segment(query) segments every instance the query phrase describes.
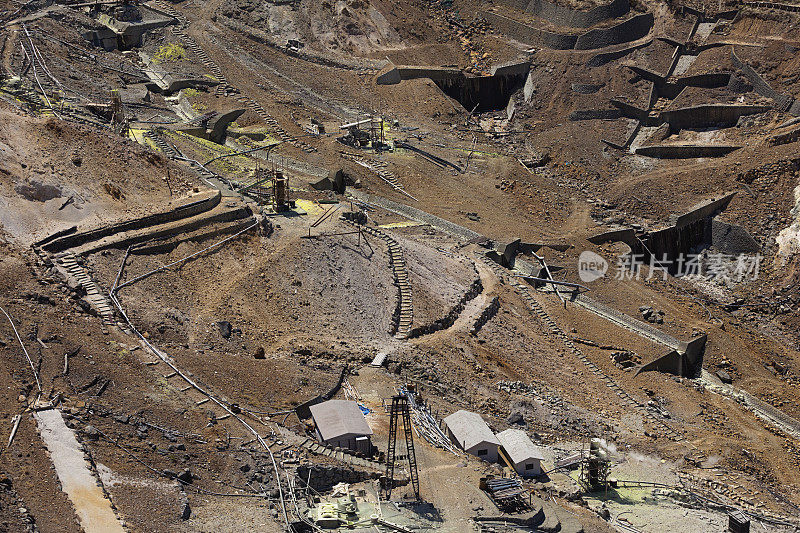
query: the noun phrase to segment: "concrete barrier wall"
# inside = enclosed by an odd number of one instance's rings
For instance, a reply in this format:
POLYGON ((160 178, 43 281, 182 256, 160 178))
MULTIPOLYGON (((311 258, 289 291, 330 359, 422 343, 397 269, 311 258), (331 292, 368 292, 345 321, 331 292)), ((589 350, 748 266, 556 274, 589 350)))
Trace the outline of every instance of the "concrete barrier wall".
POLYGON ((480 14, 484 18, 496 29, 507 36, 523 43, 531 45, 541 45, 552 49, 561 50, 573 49, 578 38, 578 35, 568 35, 551 32, 530 26, 504 16, 491 12, 485 11, 480 14))
MULTIPOLYGON (((630 5, 628 0, 614 0, 609 4, 601 5, 587 11, 572 10, 566 6, 549 2, 545 0, 530 0, 524 10, 557 26, 577 28, 588 28, 604 21, 620 17, 629 12, 630 5)), ((518 4, 518 1, 513 1, 512 4, 518 4)))
POLYGON ((251 216, 246 218, 240 219, 221 226, 216 226, 204 231, 202 227, 197 230, 190 232, 184 232, 178 235, 165 240, 159 240, 157 244, 150 245, 146 244, 131 249, 131 255, 147 255, 168 253, 184 242, 199 242, 218 237, 222 235, 229 235, 241 231, 254 224, 257 221, 251 216))
POLYGON ((457 224, 407 205, 401 204, 385 198, 353 189, 348 189, 348 194, 354 198, 370 205, 375 205, 396 213, 416 221, 427 224, 438 230, 460 239, 471 241, 476 241, 484 238, 481 234, 457 224))
POLYGON ((731 53, 732 61, 737 68, 741 70, 750 83, 753 85, 753 89, 759 94, 775 101, 778 109, 782 111, 789 111, 794 101, 793 97, 789 95, 784 95, 777 92, 751 67, 737 56, 733 47, 731 53))
POLYGON ((738 76, 732 74, 729 79, 726 89, 732 92, 737 93, 747 93, 753 91, 754 89, 753 85, 738 76))
POLYGON ((659 98, 659 91, 657 85, 653 83, 650 89, 648 99, 648 116, 649 114, 649 110, 653 108, 653 107, 657 102, 659 98))
POLYGON ((526 103, 530 102, 535 88, 534 84, 534 80, 533 76, 529 73, 526 78, 523 88, 523 96, 526 103))
POLYGON ((379 70, 385 67, 387 63, 386 59, 374 60, 361 57, 349 59, 317 51, 311 52, 304 50, 293 51, 286 48, 286 41, 278 42, 268 33, 244 24, 237 20, 217 14, 217 20, 238 34, 256 42, 268 46, 285 55, 297 57, 303 60, 330 67, 356 71, 379 70))
POLYGON ((658 84, 662 84, 666 82, 666 77, 662 76, 659 74, 649 69, 640 66, 634 65, 626 65, 628 69, 632 71, 639 76, 644 79, 652 82, 658 84))
POLYGON ((730 81, 731 73, 705 73, 696 75, 682 77, 675 80, 675 84, 683 87, 688 86, 704 88, 715 88, 726 87, 730 81))
POLYGON ((52 253, 61 251, 118 233, 166 223, 196 215, 211 209, 220 203, 221 197, 221 191, 217 191, 207 198, 177 207, 169 211, 155 214, 116 224, 111 225, 83 232, 71 234, 54 240, 43 246, 45 250, 52 253))
POLYGON ((735 125, 742 116, 762 113, 769 110, 769 106, 727 104, 711 104, 707 105, 694 106, 673 110, 664 111, 659 115, 663 121, 668 122, 673 129, 697 128, 728 125, 735 125))
POLYGON ((485 11, 481 14, 491 25, 502 33, 525 44, 542 45, 553 49, 564 50, 570 49, 587 50, 629 42, 645 37, 653 27, 654 19, 652 12, 635 16, 619 24, 606 28, 598 28, 579 35, 554 33, 530 26, 504 16, 494 13, 485 11))
POLYGON ((773 9, 782 11, 793 12, 800 12, 800 5, 787 4, 771 2, 759 1, 748 1, 746 2, 742 2, 745 6, 753 8, 758 8, 773 9))
POLYGON ((674 217, 674 223, 678 228, 688 224, 714 216, 727 208, 736 193, 735 192, 724 195, 720 198, 709 201, 691 209, 687 212, 681 215, 674 217))
POLYGON ((649 117, 649 113, 647 109, 642 109, 621 100, 615 98, 611 98, 610 103, 619 109, 622 115, 631 118, 639 120, 643 122, 647 121, 649 117))
POLYGON ((663 82, 656 82, 658 92, 660 96, 673 100, 679 95, 681 91, 687 87, 695 87, 708 89, 717 88, 728 88, 731 77, 731 73, 707 73, 679 78, 672 82, 667 82, 665 77, 663 82))
POLYGON ((648 41, 628 47, 613 51, 600 53, 594 56, 587 61, 586 66, 591 68, 602 66, 610 62, 621 58, 639 49, 647 47, 653 43, 652 39, 648 40, 648 41))
POLYGON ((295 409, 297 415, 302 421, 311 417, 310 407, 332 398, 340 389, 345 378, 349 372, 348 366, 345 364, 341 372, 337 382, 327 393, 319 395, 297 406, 295 409))
POLYGON ((429 67, 405 66, 398 66, 397 69, 400 75, 401 80, 406 80, 422 78, 428 78, 434 81, 439 81, 444 80, 449 81, 466 78, 464 74, 460 69, 429 67))
POLYGON ((656 260, 661 259, 666 255, 668 261, 673 262, 667 266, 673 274, 677 271, 678 266, 675 261, 679 258, 680 254, 687 254, 691 250, 704 243, 711 242, 711 227, 710 220, 703 218, 680 227, 671 226, 662 230, 650 233, 646 238, 642 239, 647 249, 654 254, 656 260))
POLYGON ((444 93, 458 101, 467 109, 472 109, 477 105, 479 111, 503 109, 509 105, 511 95, 525 85, 529 77, 530 67, 530 62, 518 62, 497 67, 494 74, 490 76, 467 77, 461 70, 448 68, 409 66, 398 66, 379 76, 376 80, 377 85, 385 85, 396 84, 403 80, 426 78, 431 79, 444 93))
POLYGON ((685 343, 675 338, 645 322, 633 318, 611 307, 601 303, 591 298, 585 294, 578 294, 572 301, 576 304, 589 310, 608 320, 617 324, 655 342, 676 350, 684 347, 685 343))
POLYGON ((740 146, 728 145, 676 145, 664 144, 660 145, 645 146, 636 148, 635 153, 639 155, 656 158, 667 159, 683 159, 707 157, 718 157, 723 156, 741 148, 740 146))
MULTIPOLYGON (((709 13, 701 11, 685 5, 680 7, 680 11, 684 14, 692 15, 698 18, 698 22, 713 22, 721 20, 731 20, 735 18, 738 13, 738 10, 721 11, 716 13, 709 13)), ((689 38, 693 37, 692 33, 689 38)))
POLYGON ((91 242, 76 250, 77 254, 84 255, 111 248, 124 248, 133 244, 170 237, 181 234, 195 231, 214 224, 232 222, 248 217, 251 225, 254 221, 251 209, 245 206, 223 211, 203 217, 190 219, 166 227, 162 224, 140 231, 117 234, 114 238, 91 242))
POLYGON ((637 15, 619 24, 606 28, 600 28, 592 30, 578 37, 575 47, 578 50, 589 50, 634 41, 647 36, 653 27, 654 23, 654 18, 653 13, 644 13, 646 14, 637 15))
POLYGON ((607 231, 588 238, 588 241, 598 245, 603 243, 620 241, 626 244, 633 249, 639 246, 636 236, 635 230, 631 228, 619 228, 619 229, 607 231))
POLYGON ((493 67, 491 71, 491 75, 506 76, 527 75, 530 70, 531 61, 511 61, 493 67))
POLYGON ((438 87, 449 96, 455 99, 467 109, 471 110, 477 106, 477 111, 485 111, 503 109, 507 107, 511 95, 523 87, 527 74, 472 77, 466 77, 459 71, 460 75, 449 78, 432 79, 438 87))
MULTIPOLYGON (((692 209, 688 212, 673 218, 671 226, 658 231, 650 232, 640 240, 631 229, 623 228, 608 231, 590 238, 590 242, 597 244, 619 241, 627 244, 631 249, 632 253, 643 254, 645 262, 649 261, 651 252, 656 260, 664 258, 665 253, 667 258, 672 263, 667 265, 671 273, 676 273, 677 267, 676 259, 682 254, 686 254, 696 246, 712 243, 712 223, 713 217, 726 208, 735 194, 731 193, 718 199, 712 200, 692 209)), ((674 349, 686 349, 675 346, 674 349)))

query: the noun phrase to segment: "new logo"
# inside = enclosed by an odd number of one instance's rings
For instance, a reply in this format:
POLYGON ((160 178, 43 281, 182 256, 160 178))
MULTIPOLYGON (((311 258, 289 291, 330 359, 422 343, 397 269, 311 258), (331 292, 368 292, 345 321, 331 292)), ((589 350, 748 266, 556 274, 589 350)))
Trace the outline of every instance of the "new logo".
POLYGON ((604 276, 608 269, 608 262, 601 256, 591 251, 583 251, 578 258, 578 271, 580 279, 584 282, 591 282, 601 278, 604 276))

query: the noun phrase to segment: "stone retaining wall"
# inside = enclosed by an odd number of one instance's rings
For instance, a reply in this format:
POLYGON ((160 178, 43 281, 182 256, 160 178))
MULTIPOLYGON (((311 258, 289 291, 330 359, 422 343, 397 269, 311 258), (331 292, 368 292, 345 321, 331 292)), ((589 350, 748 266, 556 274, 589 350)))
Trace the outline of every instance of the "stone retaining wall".
POLYGON ((663 111, 660 115, 661 119, 669 124, 673 130, 692 128, 702 128, 714 126, 735 125, 742 116, 762 113, 769 110, 768 106, 730 104, 708 104, 706 105, 692 106, 679 109, 663 111))
POLYGON ((221 202, 221 191, 217 191, 207 198, 176 207, 172 210, 143 217, 120 223, 106 226, 83 232, 75 233, 55 239, 43 245, 43 249, 52 253, 62 251, 89 242, 118 233, 166 223, 200 214, 213 208, 221 202))
POLYGON ((472 283, 470 287, 462 296, 459 300, 444 317, 438 319, 432 323, 413 328, 409 334, 409 338, 413 338, 432 333, 449 328, 453 325, 458 317, 464 310, 467 304, 476 297, 483 291, 483 286, 479 277, 472 283))

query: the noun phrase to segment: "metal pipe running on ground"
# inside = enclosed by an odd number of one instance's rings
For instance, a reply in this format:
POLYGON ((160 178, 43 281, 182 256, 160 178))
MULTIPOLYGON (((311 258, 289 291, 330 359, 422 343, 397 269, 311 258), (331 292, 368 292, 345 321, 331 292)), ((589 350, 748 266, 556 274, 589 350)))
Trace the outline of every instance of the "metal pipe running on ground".
POLYGON ((117 285, 125 266, 125 262, 130 254, 130 246, 124 258, 114 285, 109 292, 109 297, 127 324, 135 334, 153 354, 166 364, 192 387, 215 403, 244 426, 246 430, 252 434, 263 448, 267 450, 274 468, 278 487, 282 510, 287 529, 291 529, 288 517, 279 470, 272 451, 257 431, 222 401, 213 394, 202 387, 172 362, 166 355, 151 344, 133 324, 117 298, 117 294, 120 289, 157 272, 165 269, 172 265, 185 261, 203 252, 221 245, 256 226, 257 222, 243 230, 214 244, 177 261, 153 270, 121 285, 117 285))

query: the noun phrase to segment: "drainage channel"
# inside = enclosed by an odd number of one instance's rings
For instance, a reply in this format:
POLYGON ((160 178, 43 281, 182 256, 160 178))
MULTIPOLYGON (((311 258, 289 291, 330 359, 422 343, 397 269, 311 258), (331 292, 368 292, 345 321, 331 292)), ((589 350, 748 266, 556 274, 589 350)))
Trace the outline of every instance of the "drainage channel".
POLYGON ((41 438, 47 448, 62 490, 70 498, 83 530, 87 533, 124 533, 125 530, 112 509, 111 503, 102 490, 93 474, 73 431, 67 427, 60 412, 56 408, 34 412, 41 438))

